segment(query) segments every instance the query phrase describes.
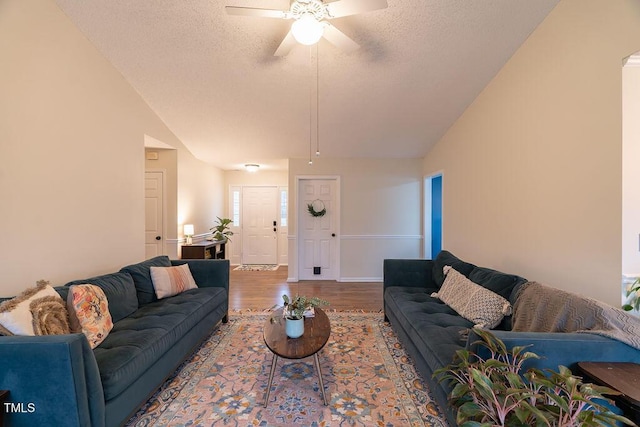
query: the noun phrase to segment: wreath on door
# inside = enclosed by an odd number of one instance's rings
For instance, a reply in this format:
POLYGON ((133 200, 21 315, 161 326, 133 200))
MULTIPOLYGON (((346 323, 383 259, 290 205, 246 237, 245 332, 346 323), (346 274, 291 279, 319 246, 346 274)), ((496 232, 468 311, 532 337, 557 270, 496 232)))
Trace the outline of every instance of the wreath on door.
POLYGON ((324 204, 321 199, 316 199, 307 205, 308 211, 311 216, 316 217, 321 217, 325 215, 326 213, 326 209, 324 204))

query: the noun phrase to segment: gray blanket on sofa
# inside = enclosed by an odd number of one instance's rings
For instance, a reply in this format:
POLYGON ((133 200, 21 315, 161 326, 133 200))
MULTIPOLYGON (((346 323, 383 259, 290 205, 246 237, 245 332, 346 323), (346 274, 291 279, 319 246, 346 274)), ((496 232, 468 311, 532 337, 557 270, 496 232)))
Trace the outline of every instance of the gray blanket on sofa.
POLYGON ((602 335, 625 343, 640 350, 640 319, 622 310, 596 300, 540 284, 536 282, 528 282, 522 286, 518 293, 513 309, 513 331, 542 332, 581 332, 602 335))

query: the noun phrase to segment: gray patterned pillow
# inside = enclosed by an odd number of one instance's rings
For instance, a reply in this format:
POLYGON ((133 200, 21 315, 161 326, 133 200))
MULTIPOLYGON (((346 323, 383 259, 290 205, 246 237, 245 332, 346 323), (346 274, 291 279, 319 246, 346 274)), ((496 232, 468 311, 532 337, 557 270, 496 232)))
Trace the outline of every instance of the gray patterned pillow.
POLYGON ((499 295, 471 281, 462 274, 457 271, 450 266, 446 266, 442 269, 446 277, 442 286, 438 292, 430 295, 439 299, 452 308, 460 315, 466 319, 473 322, 476 327, 492 329, 496 327, 502 320, 505 315, 511 314, 511 306, 509 302, 499 295))

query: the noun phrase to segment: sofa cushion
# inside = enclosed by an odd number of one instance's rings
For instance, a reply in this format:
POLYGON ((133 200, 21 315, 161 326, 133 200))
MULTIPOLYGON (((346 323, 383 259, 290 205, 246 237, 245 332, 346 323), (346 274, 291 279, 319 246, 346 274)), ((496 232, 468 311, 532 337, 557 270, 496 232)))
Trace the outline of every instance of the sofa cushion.
POLYGON ((386 288, 384 298, 386 312, 391 312, 397 318, 399 325, 411 339, 424 360, 434 370, 450 363, 453 359, 455 352, 466 345, 466 334, 468 329, 473 327, 473 323, 465 319, 449 306, 425 293, 423 288, 399 287, 386 288))
POLYGON ((468 276, 471 271, 475 268, 475 265, 462 261, 451 253, 443 249, 437 256, 435 260, 432 272, 433 278, 437 286, 441 288, 445 278, 443 270, 444 266, 450 266, 454 268, 459 272, 465 276, 468 276))
POLYGON ((446 277, 442 287, 437 293, 430 295, 441 300, 451 307, 464 318, 473 322, 475 327, 492 329, 500 323, 505 315, 511 314, 511 306, 507 300, 499 295, 473 282, 457 271, 449 266, 444 267, 446 277))
POLYGON ((106 296, 111 316, 114 323, 128 316, 138 308, 138 302, 135 288, 132 276, 128 273, 124 272, 118 272, 81 280, 75 280, 66 284, 67 287, 83 284, 89 284, 97 286, 102 289, 106 296))
POLYGON ((479 267, 475 267, 467 276, 472 281, 498 294, 509 301, 512 292, 515 286, 526 282, 526 279, 515 275, 507 274, 487 268, 479 267))
POLYGON ((106 337, 113 326, 112 318, 108 308, 108 301, 103 289, 95 285, 86 284, 70 286, 67 301, 67 307, 72 331, 78 333, 82 333, 86 336, 90 346, 92 349, 99 345, 106 337))
MULTIPOLYGON (((115 324, 113 329, 101 345, 94 350, 104 390, 105 400, 109 400, 118 395, 141 376, 146 370, 170 349, 192 328, 196 325, 212 311, 224 306, 226 312, 227 292, 222 288, 199 288, 189 290, 171 297, 147 304, 128 317, 115 324)), ((184 349, 185 354, 190 349, 184 349)))
POLYGON ((195 289, 197 286, 190 271, 188 264, 183 264, 179 266, 165 267, 150 267, 150 273, 157 298, 160 299, 175 295, 189 289, 195 289))
POLYGON ((150 270, 150 266, 161 267, 171 267, 171 262, 168 256, 158 256, 142 262, 124 267, 119 271, 129 273, 132 277, 134 282, 138 301, 138 306, 141 307, 157 300, 151 277, 150 270))

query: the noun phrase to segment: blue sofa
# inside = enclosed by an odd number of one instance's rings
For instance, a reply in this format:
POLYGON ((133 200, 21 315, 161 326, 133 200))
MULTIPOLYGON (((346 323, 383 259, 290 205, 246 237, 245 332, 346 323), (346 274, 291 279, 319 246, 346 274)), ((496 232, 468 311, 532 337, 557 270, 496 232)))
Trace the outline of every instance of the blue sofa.
POLYGON ((92 351, 84 334, 40 336, 0 336, 0 389, 9 390, 9 401, 17 409, 4 414, 6 426, 117 426, 125 422, 174 371, 211 332, 219 323, 228 321, 229 260, 208 260, 170 261, 168 257, 162 256, 125 267, 118 272, 72 282, 55 288, 65 301, 71 284, 90 283, 101 287, 105 293, 114 323, 113 329, 102 343, 92 351), (178 265, 187 263, 198 287, 157 301, 150 275, 150 267, 178 265))
MULTIPOLYGON (((407 259, 384 259, 384 304, 385 320, 388 320, 429 387, 436 402, 445 414, 448 423, 453 426, 457 424, 454 410, 448 405, 448 396, 451 390, 450 386, 433 378, 434 371, 451 363, 456 351, 465 347, 473 351, 479 350, 474 345, 479 339, 473 332, 466 334, 474 324, 460 316, 450 307, 430 295, 441 287, 444 281, 443 266, 450 265, 472 281, 499 294, 514 304, 519 287, 526 283, 525 278, 477 266, 461 260, 447 251, 443 251, 433 260, 407 259)), ((626 344, 600 335, 581 333, 544 333, 511 331, 511 320, 508 315, 492 332, 510 348, 514 346, 531 345, 530 350, 540 355, 541 359, 531 360, 528 367, 557 369, 560 364, 574 369, 579 361, 616 361, 640 363, 640 351, 626 344)))

